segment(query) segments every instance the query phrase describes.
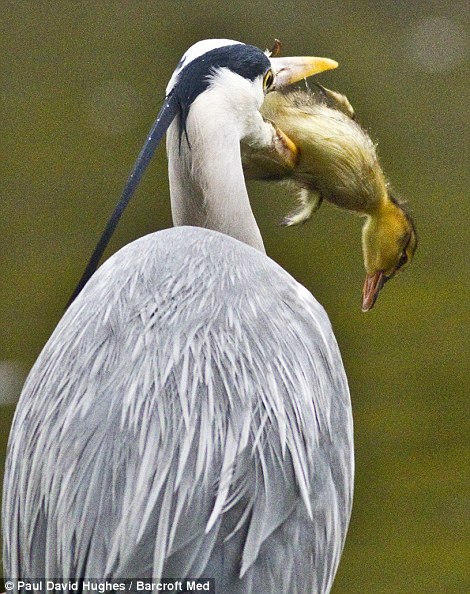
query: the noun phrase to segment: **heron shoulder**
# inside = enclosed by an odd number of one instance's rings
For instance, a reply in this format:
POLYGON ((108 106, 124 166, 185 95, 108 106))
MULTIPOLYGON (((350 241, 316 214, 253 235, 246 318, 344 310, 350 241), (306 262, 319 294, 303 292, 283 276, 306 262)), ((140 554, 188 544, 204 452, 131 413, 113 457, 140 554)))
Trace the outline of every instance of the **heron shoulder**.
MULTIPOLYGON (((329 367, 338 371, 338 377, 344 372, 336 341, 326 312, 311 293, 269 257, 244 243, 218 232, 198 227, 178 227, 150 234, 131 243, 112 256, 94 275, 81 295, 66 314, 66 318, 75 319, 83 329, 86 325, 93 329, 89 339, 91 345, 96 345, 96 333, 100 327, 104 335, 124 336, 121 345, 127 343, 134 332, 139 335, 137 342, 143 347, 143 335, 149 340, 158 340, 152 333, 160 329, 178 345, 179 337, 186 342, 190 336, 195 345, 206 340, 209 330, 220 348, 230 352, 241 346, 254 352, 260 360, 275 357, 290 367, 304 349, 314 355, 321 351, 329 367), (283 340, 282 349, 279 344, 279 336, 283 340), (142 335, 142 323, 147 333, 142 335)), ((74 324, 64 319, 64 327, 74 333, 74 324)))
MULTIPOLYGON (((278 264, 261 252, 233 238, 219 232, 203 228, 182 226, 150 234, 135 241, 120 250, 105 262, 91 280, 81 300, 74 309, 79 309, 81 303, 98 297, 123 298, 134 300, 137 307, 140 300, 148 298, 153 290, 155 299, 159 297, 159 285, 172 283, 173 295, 182 290, 182 298, 190 300, 193 294, 199 301, 203 293, 218 299, 222 305, 227 302, 223 298, 251 297, 255 303, 263 301, 265 308, 272 302, 288 303, 313 310, 324 320, 328 318, 322 307, 311 294, 278 264)), ((104 300, 101 305, 110 307, 109 302, 104 300)))

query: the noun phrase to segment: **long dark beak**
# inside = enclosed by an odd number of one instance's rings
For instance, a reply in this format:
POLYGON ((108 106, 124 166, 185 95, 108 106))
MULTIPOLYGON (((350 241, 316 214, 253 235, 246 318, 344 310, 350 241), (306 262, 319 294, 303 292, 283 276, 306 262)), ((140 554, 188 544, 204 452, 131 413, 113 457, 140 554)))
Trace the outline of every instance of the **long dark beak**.
POLYGON ((73 293, 67 305, 68 306, 73 302, 95 271, 123 213, 134 193, 155 151, 166 132, 179 110, 179 104, 174 94, 172 92, 166 97, 165 102, 158 115, 137 158, 132 171, 127 181, 120 199, 115 208, 99 240, 82 276, 73 293))

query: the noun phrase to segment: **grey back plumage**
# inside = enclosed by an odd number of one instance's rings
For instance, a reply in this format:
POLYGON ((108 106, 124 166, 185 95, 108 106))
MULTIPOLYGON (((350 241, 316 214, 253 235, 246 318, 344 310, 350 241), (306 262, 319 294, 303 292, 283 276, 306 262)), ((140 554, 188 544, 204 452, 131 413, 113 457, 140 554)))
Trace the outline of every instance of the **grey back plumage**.
POLYGON ((328 592, 338 564, 351 511, 353 480, 352 418, 348 388, 338 348, 326 314, 310 293, 264 254, 225 235, 205 229, 182 227, 148 235, 122 249, 101 267, 63 317, 29 375, 17 409, 9 443, 3 504, 5 576, 73 577, 216 577, 217 592, 235 594, 328 592))

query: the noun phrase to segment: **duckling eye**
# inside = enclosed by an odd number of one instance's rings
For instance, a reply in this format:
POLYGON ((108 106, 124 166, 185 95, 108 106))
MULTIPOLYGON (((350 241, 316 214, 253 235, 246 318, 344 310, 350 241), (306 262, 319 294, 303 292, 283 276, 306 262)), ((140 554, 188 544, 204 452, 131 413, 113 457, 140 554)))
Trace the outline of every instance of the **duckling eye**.
POLYGON ((397 266, 397 270, 404 266, 408 261, 408 256, 405 250, 402 254, 397 266))
POLYGON ((263 90, 266 92, 272 85, 274 81, 274 76, 272 72, 272 70, 268 70, 264 76, 263 83, 263 90))

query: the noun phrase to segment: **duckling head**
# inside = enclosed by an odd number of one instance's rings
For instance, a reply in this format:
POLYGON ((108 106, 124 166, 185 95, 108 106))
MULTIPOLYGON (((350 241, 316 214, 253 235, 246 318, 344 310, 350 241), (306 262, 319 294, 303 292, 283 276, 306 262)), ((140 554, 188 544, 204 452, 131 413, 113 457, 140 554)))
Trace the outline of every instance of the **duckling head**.
POLYGON ((402 270, 409 265, 414 255, 417 245, 417 236, 413 221, 402 205, 389 195, 387 199, 381 203, 376 212, 369 214, 363 228, 362 237, 363 251, 366 274, 363 290, 362 310, 366 312, 372 309, 382 288, 387 281, 394 277, 397 272, 402 270))

